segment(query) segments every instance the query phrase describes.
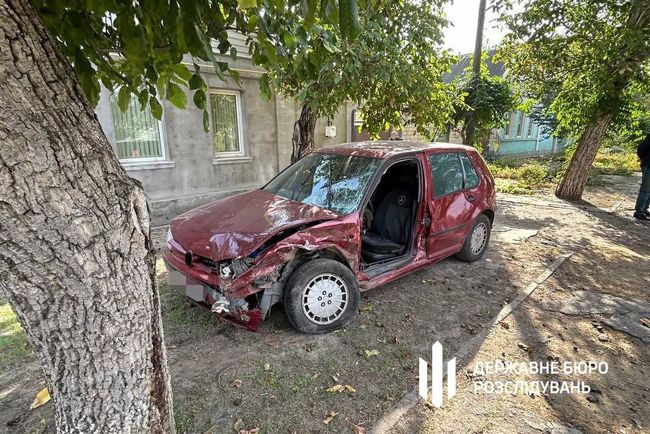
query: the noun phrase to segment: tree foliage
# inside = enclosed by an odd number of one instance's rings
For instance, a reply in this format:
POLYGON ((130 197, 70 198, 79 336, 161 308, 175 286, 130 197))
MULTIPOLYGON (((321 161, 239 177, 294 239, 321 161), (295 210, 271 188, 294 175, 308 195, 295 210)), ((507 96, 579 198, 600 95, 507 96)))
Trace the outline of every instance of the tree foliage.
MULTIPOLYGON (((649 77, 647 66, 650 53, 650 2, 646 0, 529 0, 524 4, 521 12, 505 13, 502 18, 510 32, 504 39, 501 58, 506 64, 513 78, 528 97, 542 103, 551 96, 546 114, 555 119, 556 132, 579 136, 587 124, 600 115, 607 113, 615 115, 626 103, 630 93, 625 91, 631 85, 647 85, 649 77)), ((507 7, 510 0, 501 0, 498 4, 507 7)))
POLYGON ((449 121, 455 95, 451 86, 442 83, 442 76, 450 67, 454 57, 441 50, 442 30, 446 21, 440 10, 444 2, 440 0, 428 0, 417 2, 410 0, 360 0, 360 25, 365 30, 355 38, 346 38, 343 32, 334 32, 341 11, 332 10, 317 17, 307 14, 294 14, 297 0, 279 5, 275 1, 266 0, 261 4, 258 19, 260 31, 253 45, 254 61, 269 70, 262 80, 262 87, 267 96, 274 89, 308 107, 318 116, 333 116, 345 101, 355 101, 363 112, 365 129, 376 134, 391 125, 399 128, 407 122, 413 123, 421 133, 429 135, 449 121))
POLYGON ((460 126, 464 143, 470 144, 481 149, 487 144, 492 130, 503 127, 507 121, 506 114, 513 110, 517 104, 517 98, 511 86, 510 82, 502 77, 490 75, 485 62, 482 62, 480 71, 478 75, 472 73, 470 68, 460 79, 457 85, 464 96, 462 102, 456 105, 453 117, 453 126, 460 126), (469 140, 467 128, 470 118, 474 120, 475 130, 469 140))
MULTIPOLYGON (((47 29, 59 40, 61 50, 71 63, 89 101, 94 105, 98 102, 101 82, 109 91, 118 93, 118 104, 124 111, 133 95, 138 99, 142 107, 149 105, 154 116, 160 119, 162 112, 161 100, 166 99, 179 108, 187 107, 187 99, 183 86, 193 91, 193 103, 204 111, 204 127, 207 128, 206 92, 207 87, 199 72, 199 61, 213 62, 215 73, 224 81, 227 75, 238 81, 238 73, 229 68, 229 62, 214 56, 213 45, 220 54, 236 58, 237 52, 228 39, 228 31, 233 30, 245 34, 265 34, 268 16, 255 0, 141 0, 135 1, 103 0, 32 0, 47 29), (186 64, 193 65, 189 70, 186 64)), ((346 40, 352 40, 360 31, 357 0, 326 0, 319 2, 309 0, 291 4, 291 12, 313 20, 337 15, 329 27, 330 32, 346 40)), ((294 29, 275 28, 275 32, 283 42, 290 43, 294 29)), ((285 2, 274 2, 272 8, 285 2)))

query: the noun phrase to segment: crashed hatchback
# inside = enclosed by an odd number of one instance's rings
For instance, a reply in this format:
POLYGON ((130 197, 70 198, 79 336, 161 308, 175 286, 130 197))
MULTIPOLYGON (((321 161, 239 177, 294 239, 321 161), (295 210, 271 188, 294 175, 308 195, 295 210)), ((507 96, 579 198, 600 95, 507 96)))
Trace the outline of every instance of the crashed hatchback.
POLYGON ((307 333, 327 332, 349 324, 359 309, 360 292, 382 285, 451 255, 465 261, 477 261, 484 253, 488 245, 496 205, 494 180, 481 156, 473 148, 460 145, 390 141, 353 143, 319 149, 287 168, 262 188, 217 201, 187 212, 172 220, 163 253, 171 285, 182 289, 187 296, 225 318, 253 330, 258 328, 275 303, 282 302, 289 321, 297 330, 307 333))

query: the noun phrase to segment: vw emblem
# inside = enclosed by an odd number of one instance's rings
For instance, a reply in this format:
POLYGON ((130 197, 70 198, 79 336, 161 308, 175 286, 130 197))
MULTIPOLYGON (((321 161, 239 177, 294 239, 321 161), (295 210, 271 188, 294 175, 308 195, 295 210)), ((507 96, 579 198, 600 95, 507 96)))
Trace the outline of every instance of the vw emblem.
POLYGON ((398 205, 403 206, 405 204, 406 200, 406 196, 402 194, 403 195, 398 196, 397 201, 398 205))

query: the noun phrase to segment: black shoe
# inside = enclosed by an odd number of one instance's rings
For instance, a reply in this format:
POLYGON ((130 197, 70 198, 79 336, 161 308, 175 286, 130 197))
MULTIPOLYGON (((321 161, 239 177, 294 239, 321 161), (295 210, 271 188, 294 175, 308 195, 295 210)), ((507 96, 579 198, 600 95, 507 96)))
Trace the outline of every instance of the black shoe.
POLYGON ((650 221, 650 215, 644 212, 635 212, 633 215, 633 217, 639 220, 646 221, 650 221))
POLYGON ((644 211, 644 214, 648 217, 650 217, 650 211, 644 211))

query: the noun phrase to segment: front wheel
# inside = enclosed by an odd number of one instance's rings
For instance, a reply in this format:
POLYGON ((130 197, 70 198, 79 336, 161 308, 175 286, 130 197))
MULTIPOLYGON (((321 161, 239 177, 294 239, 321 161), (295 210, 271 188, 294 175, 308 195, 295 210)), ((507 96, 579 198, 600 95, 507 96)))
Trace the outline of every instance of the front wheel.
POLYGON ((484 214, 480 214, 476 220, 472 229, 466 238, 463 246, 460 252, 455 256, 459 259, 468 262, 473 262, 478 260, 482 257, 486 250, 490 239, 491 227, 491 223, 489 218, 484 214))
POLYGON ((360 294, 356 277, 346 266, 336 261, 328 259, 315 259, 303 264, 291 275, 284 292, 284 303, 286 314, 292 326, 300 332, 312 334, 324 333, 341 328, 351 322, 359 308, 360 294))

